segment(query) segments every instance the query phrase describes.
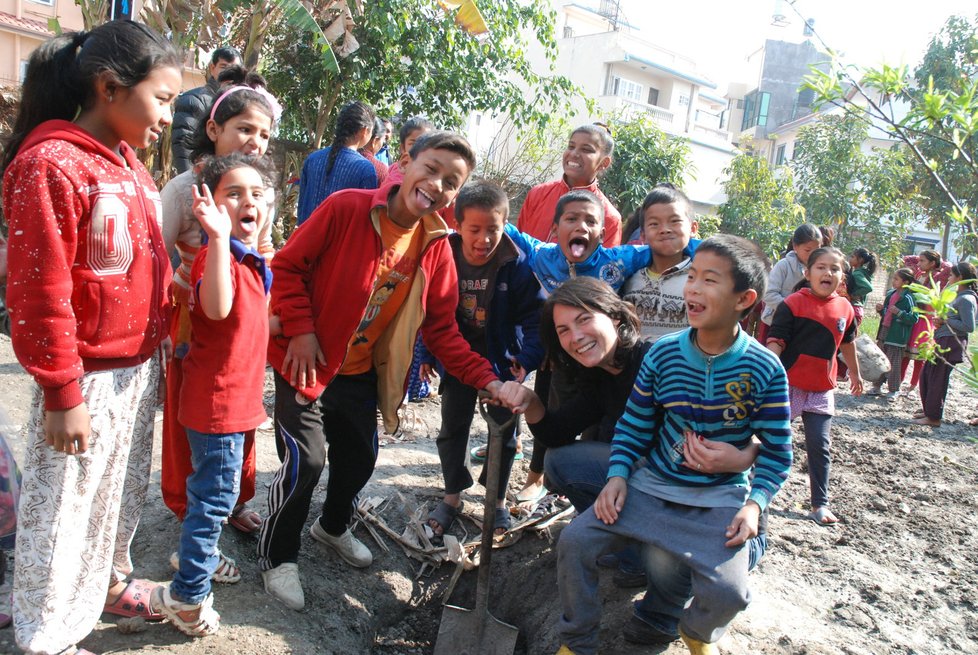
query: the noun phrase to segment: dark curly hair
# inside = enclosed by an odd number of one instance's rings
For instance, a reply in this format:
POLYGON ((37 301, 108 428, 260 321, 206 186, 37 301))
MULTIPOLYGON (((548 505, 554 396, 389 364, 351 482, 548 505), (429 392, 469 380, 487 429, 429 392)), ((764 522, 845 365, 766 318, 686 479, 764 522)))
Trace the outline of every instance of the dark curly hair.
POLYGON ((585 277, 568 279, 548 297, 543 307, 540 324, 541 339, 545 347, 549 359, 561 367, 573 372, 579 372, 584 368, 569 354, 561 346, 554 322, 553 314, 555 305, 563 305, 605 315, 618 323, 617 333, 618 341, 612 364, 621 368, 628 360, 629 353, 639 344, 640 321, 632 304, 623 300, 608 284, 595 278, 585 277))
POLYGON ((248 155, 238 152, 234 152, 220 157, 209 157, 202 160, 202 164, 196 176, 197 185, 206 184, 212 192, 216 189, 224 175, 233 170, 244 167, 250 167, 258 172, 267 187, 273 183, 274 168, 270 160, 264 156, 260 157, 248 155))

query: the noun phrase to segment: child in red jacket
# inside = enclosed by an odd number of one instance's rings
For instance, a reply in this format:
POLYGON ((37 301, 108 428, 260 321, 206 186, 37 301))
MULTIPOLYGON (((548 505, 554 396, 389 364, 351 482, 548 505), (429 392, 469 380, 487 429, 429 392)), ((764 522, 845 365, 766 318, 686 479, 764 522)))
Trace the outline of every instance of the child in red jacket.
POLYGON ((623 242, 621 231, 622 223, 620 212, 616 209, 598 188, 598 176, 611 165, 614 141, 607 127, 599 124, 586 124, 578 127, 572 132, 562 158, 563 174, 562 179, 534 186, 526 196, 516 223, 519 230, 541 241, 556 242, 554 215, 558 201, 561 197, 574 190, 587 190, 599 197, 604 207, 604 233, 602 243, 605 247, 615 247, 623 242))
POLYGON ((494 394, 501 385, 487 360, 474 352, 461 335, 454 316, 458 303, 458 282, 446 226, 436 212, 452 202, 475 165, 475 155, 463 137, 449 132, 432 132, 413 144, 402 184, 372 190, 344 190, 331 195, 302 225, 275 258, 271 310, 280 319, 281 333, 270 340, 268 354, 276 376, 275 434, 282 465, 269 491, 269 514, 260 533, 258 553, 266 590, 293 610, 305 605, 297 565, 301 531, 329 449, 329 479, 321 516, 311 525, 310 534, 356 568, 370 566, 372 553, 349 530, 354 500, 371 476, 377 456, 377 408, 388 432, 397 428, 397 410, 403 400, 416 336, 420 331, 427 347, 450 373, 465 384, 494 394))
POLYGON ((30 654, 75 652, 75 645, 90 633, 102 612, 160 620, 149 608, 150 582, 125 579, 132 570, 129 548, 145 502, 151 467, 153 426, 158 396, 160 345, 166 335, 169 267, 160 227, 160 197, 153 180, 132 149, 151 146, 172 120, 170 105, 180 91, 183 61, 167 41, 141 24, 115 20, 89 31, 57 36, 31 53, 19 113, 3 154, 3 206, 10 225, 8 295, 14 352, 36 384, 31 416, 26 427, 22 493, 18 523, 13 609, 17 644, 30 654))
POLYGON ((199 174, 201 192, 192 186, 193 212, 207 236, 191 267, 188 307, 192 327, 190 345, 182 366, 187 374, 180 389, 179 422, 185 428, 194 466, 186 482, 188 503, 182 525, 176 572, 169 588, 157 588, 152 597, 153 608, 165 615, 176 628, 188 636, 199 637, 218 632, 220 617, 212 607, 211 580, 219 569, 224 569, 225 582, 235 582, 241 575, 217 549, 223 521, 229 514, 239 495, 245 435, 266 419, 262 398, 265 369, 265 358, 255 357, 254 344, 267 342, 269 331, 266 300, 272 276, 264 257, 256 249, 260 227, 264 222, 267 202, 264 196, 269 176, 263 161, 238 153, 206 160, 199 174))
POLYGON ((850 377, 852 394, 862 394, 862 383, 854 345, 857 329, 854 310, 848 300, 836 293, 844 279, 844 253, 833 247, 819 247, 808 256, 804 271, 807 287, 791 294, 778 306, 766 342, 766 347, 779 356, 788 373, 791 419, 802 418, 808 458, 812 511, 808 517, 821 525, 830 525, 839 521, 829 508, 828 488, 830 464, 830 426, 835 407, 834 398, 837 370, 837 354, 840 350, 846 363, 852 370, 850 377))

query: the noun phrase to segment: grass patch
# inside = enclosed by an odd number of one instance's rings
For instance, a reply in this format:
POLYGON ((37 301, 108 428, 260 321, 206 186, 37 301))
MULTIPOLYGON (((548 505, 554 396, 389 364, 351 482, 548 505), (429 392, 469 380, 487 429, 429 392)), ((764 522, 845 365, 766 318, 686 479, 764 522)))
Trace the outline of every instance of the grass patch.
POLYGON ((864 317, 859 329, 859 334, 866 334, 875 339, 879 328, 880 318, 881 318, 874 310, 871 315, 870 315, 868 310, 867 313, 864 317))

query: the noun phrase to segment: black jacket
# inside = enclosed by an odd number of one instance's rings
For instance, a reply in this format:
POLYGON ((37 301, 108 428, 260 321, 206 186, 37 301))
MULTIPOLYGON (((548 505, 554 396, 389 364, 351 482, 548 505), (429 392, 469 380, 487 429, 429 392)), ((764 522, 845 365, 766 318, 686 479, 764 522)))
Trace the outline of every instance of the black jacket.
POLYGON ((176 100, 172 125, 172 146, 173 164, 178 174, 191 169, 192 165, 190 158, 191 141, 201 120, 207 120, 207 113, 216 97, 219 86, 216 80, 209 78, 207 84, 184 92, 176 100))

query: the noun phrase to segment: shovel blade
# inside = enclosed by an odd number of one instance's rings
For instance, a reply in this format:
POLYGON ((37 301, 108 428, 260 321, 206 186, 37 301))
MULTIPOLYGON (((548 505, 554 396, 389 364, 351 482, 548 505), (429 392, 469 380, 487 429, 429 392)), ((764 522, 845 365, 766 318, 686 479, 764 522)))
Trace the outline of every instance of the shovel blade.
POLYGON ((497 619, 487 612, 482 617, 472 610, 451 606, 445 606, 434 650, 434 655, 512 655, 515 649, 518 632, 518 628, 497 619))

